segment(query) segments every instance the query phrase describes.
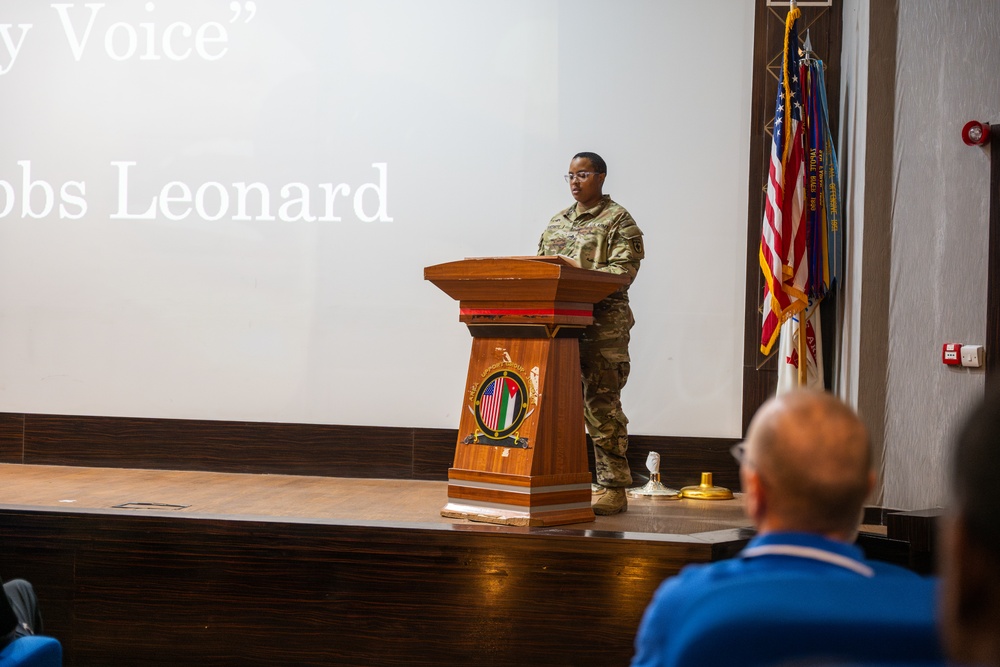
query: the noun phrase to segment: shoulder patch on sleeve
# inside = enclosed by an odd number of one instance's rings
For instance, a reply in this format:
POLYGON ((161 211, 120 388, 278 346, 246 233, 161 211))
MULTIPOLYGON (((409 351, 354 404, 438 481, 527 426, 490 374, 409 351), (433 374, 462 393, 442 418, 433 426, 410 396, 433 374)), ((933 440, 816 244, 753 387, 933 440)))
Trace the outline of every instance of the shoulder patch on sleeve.
POLYGON ((630 239, 642 237, 642 233, 635 221, 630 218, 622 223, 620 227, 620 234, 625 238, 630 239))

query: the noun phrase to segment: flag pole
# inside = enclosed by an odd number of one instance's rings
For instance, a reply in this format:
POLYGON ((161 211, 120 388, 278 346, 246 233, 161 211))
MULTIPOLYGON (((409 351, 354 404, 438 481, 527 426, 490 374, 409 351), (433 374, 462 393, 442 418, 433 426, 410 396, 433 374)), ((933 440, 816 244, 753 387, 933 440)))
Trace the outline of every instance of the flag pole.
POLYGON ((798 331, 798 339, 797 343, 799 364, 798 365, 798 387, 806 387, 808 382, 808 360, 807 329, 808 319, 813 310, 808 308, 804 310, 800 316, 798 331))

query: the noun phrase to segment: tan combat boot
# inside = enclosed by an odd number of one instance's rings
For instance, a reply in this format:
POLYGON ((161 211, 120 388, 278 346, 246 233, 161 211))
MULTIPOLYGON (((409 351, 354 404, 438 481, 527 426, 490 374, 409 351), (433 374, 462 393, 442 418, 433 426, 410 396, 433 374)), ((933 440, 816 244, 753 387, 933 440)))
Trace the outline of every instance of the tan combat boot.
POLYGON ((623 488, 609 488, 599 498, 597 502, 593 504, 593 510, 595 514, 604 516, 616 514, 627 511, 627 504, 626 490, 623 488))

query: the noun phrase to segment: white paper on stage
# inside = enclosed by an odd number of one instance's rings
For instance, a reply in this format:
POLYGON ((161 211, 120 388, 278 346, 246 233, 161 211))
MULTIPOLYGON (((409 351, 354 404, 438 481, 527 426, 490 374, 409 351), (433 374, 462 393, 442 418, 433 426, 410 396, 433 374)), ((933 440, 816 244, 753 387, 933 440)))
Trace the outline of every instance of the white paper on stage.
POLYGON ((599 151, 610 164, 605 190, 631 212, 645 233, 647 256, 634 287, 633 371, 624 398, 635 434, 737 436, 740 430, 753 7, 744 0, 717 3, 707 24, 703 7, 686 3, 423 0, 281 0, 60 3, 6 0, 0 48, 0 121, 5 129, 0 186, 0 411, 454 428, 463 404, 470 338, 453 301, 422 278, 423 267, 466 257, 533 254, 547 219, 573 202, 562 178, 575 151, 599 151))

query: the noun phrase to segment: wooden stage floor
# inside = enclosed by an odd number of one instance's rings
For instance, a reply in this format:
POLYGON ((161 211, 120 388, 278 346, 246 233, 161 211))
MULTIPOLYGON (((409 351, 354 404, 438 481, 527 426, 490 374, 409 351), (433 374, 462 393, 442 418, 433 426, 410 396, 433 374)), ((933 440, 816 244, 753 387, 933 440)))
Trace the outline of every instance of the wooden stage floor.
POLYGON ((447 482, 0 464, 0 575, 32 580, 42 605, 46 632, 61 640, 66 667, 213 665, 435 665, 543 665, 628 664, 641 615, 659 584, 689 564, 710 562, 735 555, 752 535, 740 498, 722 501, 629 499, 629 512, 585 523, 548 527, 506 526, 440 517, 447 495, 447 482))
MULTIPOLYGON (((393 480, 102 468, 0 464, 0 505, 68 510, 93 510, 111 513, 134 512, 165 512, 180 519, 184 516, 255 520, 268 516, 296 521, 383 523, 388 525, 459 524, 497 528, 492 525, 439 516, 447 500, 447 482, 440 481, 393 480)), ((630 498, 628 512, 610 517, 599 517, 593 522, 560 526, 561 531, 620 533, 622 537, 677 534, 685 535, 750 526, 743 512, 740 493, 732 500, 719 501, 630 498)))

